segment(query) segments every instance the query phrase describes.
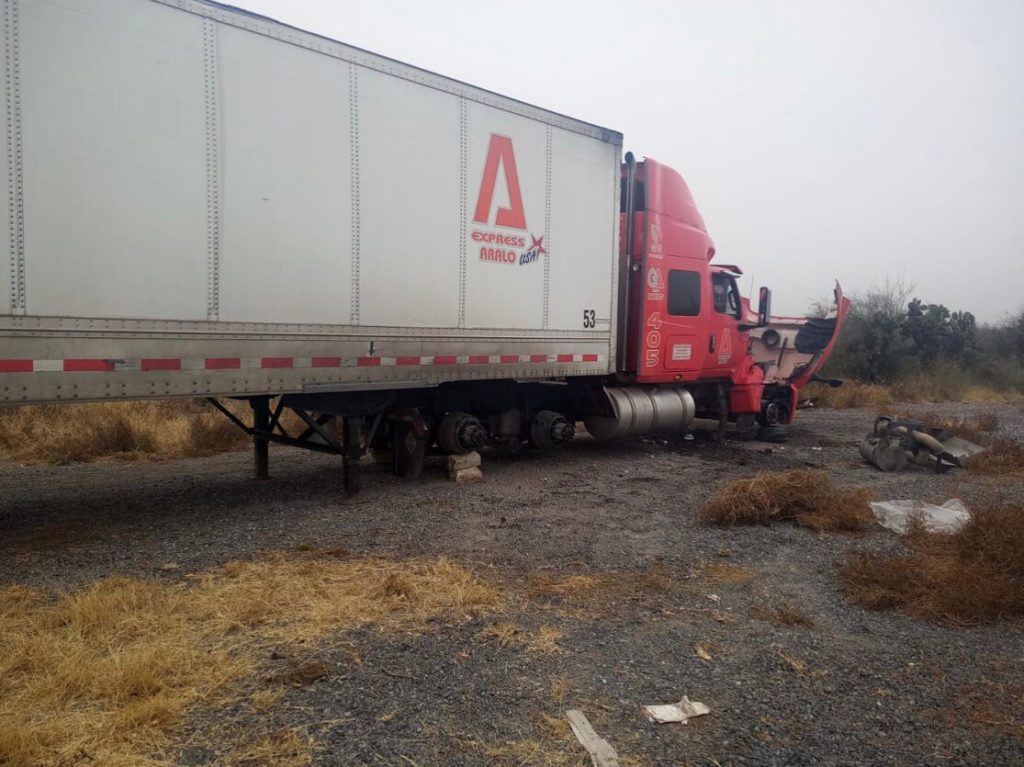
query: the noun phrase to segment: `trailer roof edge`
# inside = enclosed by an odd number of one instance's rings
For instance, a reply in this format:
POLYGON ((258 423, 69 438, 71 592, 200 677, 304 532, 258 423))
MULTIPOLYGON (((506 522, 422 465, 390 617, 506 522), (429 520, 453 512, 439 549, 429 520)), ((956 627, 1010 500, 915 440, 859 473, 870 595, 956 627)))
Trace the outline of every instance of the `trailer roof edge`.
POLYGON ((210 0, 149 0, 159 4, 178 9, 231 26, 295 45, 461 97, 609 143, 621 149, 624 138, 620 132, 580 120, 388 57, 306 30, 293 26, 239 7, 210 0))

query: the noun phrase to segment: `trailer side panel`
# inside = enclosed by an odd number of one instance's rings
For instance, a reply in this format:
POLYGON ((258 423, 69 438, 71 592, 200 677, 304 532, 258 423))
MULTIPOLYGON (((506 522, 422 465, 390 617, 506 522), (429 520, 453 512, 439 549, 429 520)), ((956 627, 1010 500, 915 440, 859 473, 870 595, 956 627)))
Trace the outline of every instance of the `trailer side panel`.
POLYGON ((53 0, 9 2, 3 102, 8 130, 3 226, 9 246, 0 267, 9 278, 0 306, 0 403, 300 392, 432 385, 448 381, 608 374, 614 365, 619 134, 224 6, 192 0, 98 0, 74 5, 53 0))

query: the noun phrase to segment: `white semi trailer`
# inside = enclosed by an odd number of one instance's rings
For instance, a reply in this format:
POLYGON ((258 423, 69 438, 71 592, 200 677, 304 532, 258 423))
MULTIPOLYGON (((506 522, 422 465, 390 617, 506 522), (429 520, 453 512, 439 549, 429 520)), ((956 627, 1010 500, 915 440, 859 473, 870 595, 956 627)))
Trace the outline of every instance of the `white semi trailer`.
POLYGON ((368 445, 388 445, 400 475, 418 474, 428 445, 459 453, 493 439, 547 447, 570 440, 576 418, 589 418, 594 433, 621 434, 685 426, 702 407, 718 414, 761 408, 765 379, 747 364, 749 305, 714 314, 735 267, 709 268, 713 249, 681 176, 652 162, 621 165, 622 135, 233 8, 201 0, 4 0, 2 123, 6 129, 6 163, 0 163, 0 226, 5 244, 0 257, 0 405, 188 397, 247 399, 253 408, 251 424, 224 412, 254 437, 258 476, 266 476, 268 442, 341 453, 350 490, 358 487, 358 458, 368 445), (666 272, 667 286, 644 259, 675 259, 689 271, 666 272), (292 408, 309 426, 302 434, 287 434, 279 416, 292 408), (714 368, 708 371, 702 344, 722 332, 714 368))

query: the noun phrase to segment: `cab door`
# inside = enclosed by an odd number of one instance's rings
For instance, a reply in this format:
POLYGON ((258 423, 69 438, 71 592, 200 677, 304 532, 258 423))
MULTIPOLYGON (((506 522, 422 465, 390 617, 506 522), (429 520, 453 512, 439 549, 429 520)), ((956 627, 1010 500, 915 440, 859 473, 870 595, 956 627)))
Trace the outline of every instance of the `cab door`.
POLYGON ((748 342, 748 333, 739 331, 742 315, 742 304, 736 279, 733 275, 726 272, 712 271, 710 275, 710 310, 708 323, 709 329, 704 370, 701 377, 711 378, 728 377, 745 355, 748 342))
POLYGON ((664 370, 674 373, 699 373, 705 364, 708 329, 702 314, 706 314, 706 284, 707 272, 704 264, 688 259, 668 259, 666 266, 666 293, 663 336, 664 370))

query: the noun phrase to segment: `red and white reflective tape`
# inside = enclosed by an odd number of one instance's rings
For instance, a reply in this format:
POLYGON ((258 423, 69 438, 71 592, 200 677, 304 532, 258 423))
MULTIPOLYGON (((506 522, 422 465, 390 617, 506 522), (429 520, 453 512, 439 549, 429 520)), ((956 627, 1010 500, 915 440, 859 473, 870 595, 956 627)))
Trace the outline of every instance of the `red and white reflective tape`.
POLYGON ((0 373, 67 372, 161 372, 170 371, 337 368, 359 367, 452 366, 481 365, 603 363, 606 357, 596 354, 531 354, 527 355, 450 355, 386 357, 368 356, 347 358, 335 357, 259 357, 255 358, 227 357, 190 359, 186 358, 99 359, 95 358, 74 358, 54 360, 0 359, 0 373))

